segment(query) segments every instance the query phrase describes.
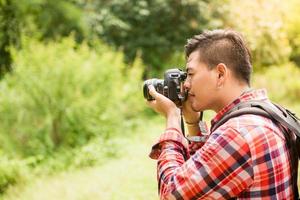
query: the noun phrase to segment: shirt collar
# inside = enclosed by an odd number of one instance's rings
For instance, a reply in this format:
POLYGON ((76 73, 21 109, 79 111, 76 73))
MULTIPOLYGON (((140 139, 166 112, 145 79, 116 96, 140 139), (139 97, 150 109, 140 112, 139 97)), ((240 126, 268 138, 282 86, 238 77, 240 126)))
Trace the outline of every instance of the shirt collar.
POLYGON ((225 113, 231 109, 236 105, 241 102, 244 102, 250 100, 266 100, 268 99, 267 95, 267 91, 264 89, 258 89, 256 90, 252 89, 243 93, 236 99, 232 102, 219 111, 211 121, 211 123, 212 125, 221 119, 225 113))

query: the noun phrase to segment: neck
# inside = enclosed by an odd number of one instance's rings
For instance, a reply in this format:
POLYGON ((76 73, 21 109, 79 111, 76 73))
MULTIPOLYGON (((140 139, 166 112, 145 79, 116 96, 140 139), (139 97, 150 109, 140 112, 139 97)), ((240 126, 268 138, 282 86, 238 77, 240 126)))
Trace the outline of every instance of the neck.
POLYGON ((218 112, 226 106, 233 102, 233 101, 239 97, 244 93, 250 89, 250 88, 248 85, 244 84, 240 84, 235 87, 230 87, 226 88, 226 86, 222 91, 220 95, 221 95, 218 105, 214 110, 214 111, 218 113, 218 112))

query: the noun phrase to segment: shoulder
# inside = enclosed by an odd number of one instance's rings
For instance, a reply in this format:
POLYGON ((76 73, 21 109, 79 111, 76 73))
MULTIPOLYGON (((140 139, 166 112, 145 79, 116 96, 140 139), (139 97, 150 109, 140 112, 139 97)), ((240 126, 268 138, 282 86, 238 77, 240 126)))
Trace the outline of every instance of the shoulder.
POLYGON ((247 114, 236 117, 230 119, 221 126, 215 131, 218 135, 218 133, 227 134, 233 134, 234 129, 234 133, 239 135, 248 140, 247 138, 251 138, 264 137, 270 134, 270 133, 274 135, 274 134, 283 139, 284 137, 280 130, 272 120, 268 118, 262 116, 251 114, 247 114))
POLYGON ((269 127, 269 126, 273 125, 273 121, 268 118, 261 116, 253 114, 244 114, 230 119, 221 126, 218 128, 222 130, 223 129, 232 128, 238 130, 245 128, 265 127, 269 127))

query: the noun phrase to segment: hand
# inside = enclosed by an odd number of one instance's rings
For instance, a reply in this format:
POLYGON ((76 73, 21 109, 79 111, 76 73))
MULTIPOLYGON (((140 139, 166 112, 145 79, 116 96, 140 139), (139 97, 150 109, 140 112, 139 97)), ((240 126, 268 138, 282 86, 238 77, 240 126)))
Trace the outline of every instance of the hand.
POLYGON ((161 114, 167 118, 172 116, 175 117, 179 117, 180 119, 180 112, 179 108, 176 107, 175 103, 163 95, 157 92, 153 86, 151 84, 149 87, 149 94, 156 100, 150 101, 148 101, 148 105, 157 112, 161 114))
POLYGON ((199 119, 200 115, 200 112, 197 112, 192 109, 191 103, 189 99, 189 97, 183 104, 183 115, 186 122, 190 123, 194 123, 198 124, 199 119))
POLYGON ((192 108, 191 103, 189 99, 187 99, 183 104, 183 109, 182 107, 183 113, 183 114, 185 122, 190 124, 191 125, 187 125, 188 133, 189 136, 197 136, 199 134, 200 130, 198 123, 199 122, 200 114, 199 112, 195 112, 192 108))

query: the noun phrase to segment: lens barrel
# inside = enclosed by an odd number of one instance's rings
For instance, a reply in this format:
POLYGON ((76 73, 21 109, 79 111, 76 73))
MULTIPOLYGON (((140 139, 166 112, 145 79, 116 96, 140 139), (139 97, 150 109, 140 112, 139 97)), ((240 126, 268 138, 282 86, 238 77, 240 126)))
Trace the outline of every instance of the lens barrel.
POLYGON ((149 94, 149 90, 148 86, 153 85, 156 91, 159 93, 163 94, 164 82, 164 80, 160 79, 151 79, 144 81, 143 90, 143 92, 144 98, 148 100, 149 101, 154 100, 154 98, 149 94))
POLYGON ((164 79, 157 79, 155 78, 144 81, 143 89, 143 93, 145 100, 146 98, 149 102, 150 101, 155 99, 149 94, 149 90, 148 85, 153 85, 156 91, 161 94, 165 96, 175 103, 177 106, 181 106, 183 101, 185 101, 187 96, 187 92, 185 90, 183 85, 186 78, 186 73, 179 69, 175 68, 172 69, 167 70, 164 74, 164 79))

